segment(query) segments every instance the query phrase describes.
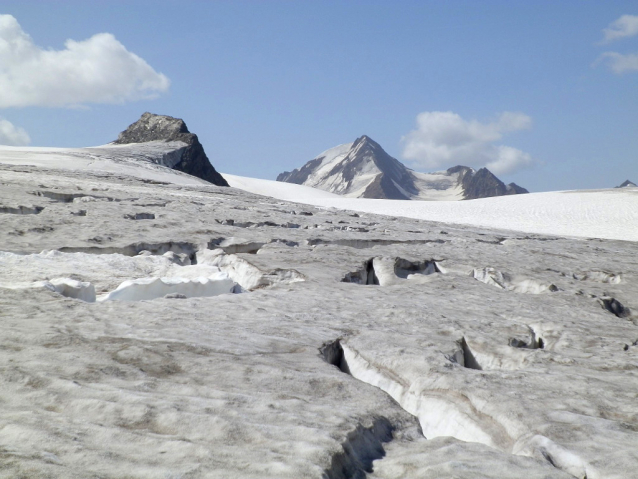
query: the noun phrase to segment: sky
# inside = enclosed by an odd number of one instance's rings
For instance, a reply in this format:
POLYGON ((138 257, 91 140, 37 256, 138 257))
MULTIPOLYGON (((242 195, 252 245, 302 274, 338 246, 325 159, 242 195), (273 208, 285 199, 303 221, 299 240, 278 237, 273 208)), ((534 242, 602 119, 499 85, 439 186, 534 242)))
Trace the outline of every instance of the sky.
POLYGON ((65 1, 3 0, 0 4, 0 144, 73 147, 107 144, 146 111, 183 118, 191 131, 197 134, 215 168, 221 172, 268 179, 303 165, 323 151, 366 134, 396 158, 417 171, 436 171, 460 164, 477 168, 486 166, 507 183, 512 181, 533 191, 615 187, 628 178, 638 184, 638 2, 614 0, 457 1, 239 1, 65 1))

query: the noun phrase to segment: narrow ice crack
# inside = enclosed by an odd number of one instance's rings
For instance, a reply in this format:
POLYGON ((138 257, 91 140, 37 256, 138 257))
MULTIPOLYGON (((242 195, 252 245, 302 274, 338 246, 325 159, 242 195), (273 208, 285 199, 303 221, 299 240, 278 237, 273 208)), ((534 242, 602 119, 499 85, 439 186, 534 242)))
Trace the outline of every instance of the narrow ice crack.
POLYGON ((0 206, 0 213, 11 214, 23 215, 30 214, 37 214, 41 213, 44 209, 44 207, 38 206, 25 206, 21 205, 14 207, 4 206, 0 206))
POLYGON ((187 260, 186 264, 196 264, 196 254, 200 248, 196 244, 189 242, 167 241, 158 243, 140 242, 131 244, 124 246, 97 246, 93 247, 89 246, 67 247, 58 248, 58 251, 65 253, 80 253, 104 255, 113 254, 119 254, 132 257, 141 254, 163 255, 169 252, 175 253, 177 255, 184 255, 187 260))
POLYGON ((348 273, 342 278, 342 282, 364 285, 379 285, 384 286, 394 284, 399 280, 407 280, 412 279, 418 276, 426 276, 443 272, 435 260, 412 261, 398 257, 393 258, 379 257, 374 257, 363 262, 362 267, 355 271, 348 273))
POLYGON ((317 238, 309 239, 306 242, 308 246, 331 245, 351 247, 357 249, 363 249, 372 248, 376 246, 403 245, 420 245, 433 243, 438 244, 448 243, 448 240, 435 239, 413 240, 394 240, 386 239, 340 239, 332 240, 317 238))
POLYGON ((393 426, 387 418, 374 418, 372 425, 368 427, 358 424, 355 429, 348 434, 342 445, 342 451, 337 453, 332 456, 330 467, 322 474, 322 479, 364 479, 368 473, 373 473, 373 462, 386 456, 383 444, 393 440, 393 426))
POLYGON ((463 337, 459 344, 463 353, 463 361, 462 365, 469 369, 481 370, 483 369, 476 359, 466 341, 463 337))
MULTIPOLYGON (((355 430, 349 433, 342 445, 343 451, 332 456, 330 468, 325 471, 321 479, 364 479, 367 473, 373 472, 373 462, 386 456, 383 444, 392 440, 394 427, 387 418, 380 417, 375 419, 371 427, 365 427, 360 424, 356 426, 355 430)), ((339 339, 325 344, 319 349, 326 362, 337 367, 341 371, 352 376, 339 339)))
MULTIPOLYGON (((386 368, 379 368, 364 358, 341 339, 324 344, 320 351, 325 361, 357 379, 382 390, 395 400, 401 408, 418 419, 424 436, 428 438, 451 436, 461 441, 481 443, 499 450, 504 453, 545 458, 550 465, 580 479, 586 479, 587 462, 546 437, 539 435, 532 435, 526 439, 511 437, 506 427, 494 417, 481 410, 468 396, 455 391, 436 388, 418 392, 413 389, 413 385, 386 368)), ((450 359, 467 368, 482 371, 482 367, 476 359, 466 340, 462 338, 459 342, 459 351, 450 359)), ((359 476, 324 476, 327 477, 366 477, 364 474, 359 476)))
POLYGON ((542 337, 538 335, 534 328, 528 325, 527 327, 529 331, 530 335, 529 340, 524 340, 517 338, 510 338, 508 344, 512 347, 516 348, 529 349, 545 349, 545 342, 542 337))

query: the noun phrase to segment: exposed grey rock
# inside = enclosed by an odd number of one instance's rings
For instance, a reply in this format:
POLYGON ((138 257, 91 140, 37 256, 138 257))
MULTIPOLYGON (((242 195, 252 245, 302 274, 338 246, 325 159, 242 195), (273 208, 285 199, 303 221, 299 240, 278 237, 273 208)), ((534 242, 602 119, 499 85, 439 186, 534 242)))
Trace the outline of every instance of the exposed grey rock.
POLYGON ((478 171, 462 166, 456 166, 445 171, 429 174, 416 172, 408 168, 400 162, 386 153, 380 145, 365 135, 350 144, 339 145, 324 152, 298 169, 278 175, 277 181, 306 185, 351 197, 379 199, 398 199, 402 200, 415 199, 433 200, 440 199, 471 199, 515 194, 528 193, 527 190, 513 183, 506 186, 484 167, 478 171))
POLYGON ((463 185, 464 199, 474 199, 498 196, 529 193, 529 191, 513 183, 511 183, 507 186, 486 168, 482 168, 476 171, 471 168, 462 166, 456 166, 447 170, 448 174, 459 173, 459 182, 463 185))
POLYGON ((304 184, 308 179, 310 175, 321 163, 325 156, 320 156, 305 164, 299 169, 295 169, 291 172, 285 171, 277 176, 276 181, 286 182, 290 183, 299 184, 304 184))
POLYGON ((512 182, 513 183, 509 183, 506 187, 507 193, 505 194, 526 194, 530 192, 526 189, 512 182))
POLYGON ((187 145, 174 165, 174 169, 200 178, 218 186, 228 186, 227 182, 213 167, 205 153, 203 148, 198 139, 197 135, 190 133, 184 121, 170 116, 158 115, 147 112, 120 134, 114 144, 144 143, 153 141, 182 142, 187 145))

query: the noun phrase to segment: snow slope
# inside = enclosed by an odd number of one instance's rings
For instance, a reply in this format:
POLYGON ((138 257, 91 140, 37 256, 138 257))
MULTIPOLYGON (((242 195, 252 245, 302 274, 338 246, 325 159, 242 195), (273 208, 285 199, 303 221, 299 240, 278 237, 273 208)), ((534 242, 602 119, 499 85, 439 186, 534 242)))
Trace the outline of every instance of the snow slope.
POLYGON ((223 173, 224 178, 227 180, 231 187, 233 187, 256 194, 272 197, 283 200, 305 203, 304 198, 315 200, 325 199, 328 200, 336 200, 343 198, 339 195, 315 188, 307 186, 269 180, 250 178, 223 173))
POLYGON ((464 191, 461 183, 459 180, 459 174, 450 174, 445 171, 430 173, 422 173, 411 170, 411 173, 414 178, 414 182, 419 192, 417 199, 432 201, 458 201, 464 199, 464 191))
POLYGON ((209 183, 196 177, 171 169, 180 159, 181 151, 187 144, 180 142, 151 141, 146 143, 117 145, 109 144, 95 147, 75 148, 27 147, 16 147, 0 145, 0 163, 12 165, 27 165, 53 169, 76 170, 111 173, 111 174, 132 176, 149 180, 184 185, 204 185, 209 183))
POLYGON ((230 185, 254 193, 316 206, 327 207, 442 222, 521 231, 531 233, 580 237, 589 237, 638 241, 638 189, 612 189, 548 192, 487 198, 468 201, 447 201, 425 202, 355 198, 346 198, 303 186, 264 180, 256 180, 224 174, 230 185))

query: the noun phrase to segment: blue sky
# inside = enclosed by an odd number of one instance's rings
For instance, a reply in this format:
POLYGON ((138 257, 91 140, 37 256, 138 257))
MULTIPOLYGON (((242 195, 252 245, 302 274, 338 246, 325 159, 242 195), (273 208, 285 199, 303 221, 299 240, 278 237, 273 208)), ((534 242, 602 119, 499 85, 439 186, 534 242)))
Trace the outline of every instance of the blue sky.
POLYGON ((419 171, 431 171, 459 164, 491 167, 506 182, 513 181, 534 191, 612 187, 628 178, 638 183, 638 3, 634 1, 368 1, 113 1, 105 2, 4 0, 0 12, 16 19, 0 21, 0 38, 19 38, 23 47, 0 47, 0 140, 37 146, 89 146, 107 143, 145 111, 181 117, 200 138, 214 166, 222 172, 272 179, 280 172, 298 167, 324 150, 367 133, 398 159, 419 171))

